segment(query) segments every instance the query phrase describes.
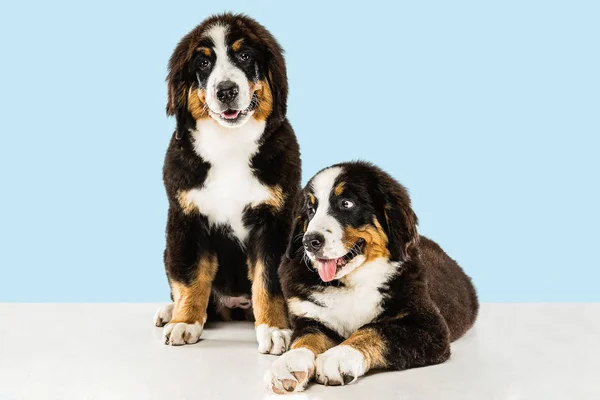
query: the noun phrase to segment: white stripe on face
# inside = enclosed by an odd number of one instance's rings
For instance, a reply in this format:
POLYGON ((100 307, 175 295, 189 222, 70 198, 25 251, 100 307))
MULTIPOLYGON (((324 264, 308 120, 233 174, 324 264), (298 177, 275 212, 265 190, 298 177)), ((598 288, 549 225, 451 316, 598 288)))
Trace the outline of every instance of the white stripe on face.
MULTIPOLYGON (((325 170, 316 175, 312 181, 313 193, 317 201, 317 206, 316 213, 310 221, 307 228, 306 233, 319 233, 324 236, 325 240, 322 250, 322 257, 330 259, 341 257, 347 253, 348 251, 342 242, 343 233, 343 229, 340 223, 333 216, 329 215, 330 203, 330 197, 334 187, 335 181, 342 171, 342 167, 333 167, 325 170)), ((308 256, 312 259, 312 254, 308 256)))
POLYGON ((247 78, 244 72, 231 62, 228 54, 226 41, 228 28, 218 24, 211 27, 206 34, 213 42, 216 59, 215 65, 209 76, 206 87, 207 91, 207 103, 210 109, 217 114, 227 110, 228 106, 223 104, 216 98, 217 87, 221 82, 232 81, 238 85, 239 91, 235 108, 243 111, 249 107, 251 100, 250 86, 247 78))

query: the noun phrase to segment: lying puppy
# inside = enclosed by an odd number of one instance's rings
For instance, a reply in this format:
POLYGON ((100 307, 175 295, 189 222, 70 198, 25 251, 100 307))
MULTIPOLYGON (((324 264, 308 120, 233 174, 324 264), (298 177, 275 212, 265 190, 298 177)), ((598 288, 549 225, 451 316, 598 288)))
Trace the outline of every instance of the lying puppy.
POLYGON ((261 353, 281 354, 287 349, 291 333, 285 304, 276 272, 286 249, 293 224, 294 200, 300 188, 300 157, 298 144, 292 128, 286 118, 287 76, 282 50, 273 36, 260 24, 246 16, 226 13, 208 18, 183 38, 174 51, 169 64, 167 114, 176 116, 177 126, 166 153, 163 175, 169 203, 164 260, 173 302, 156 312, 155 326, 164 326, 164 342, 169 345, 193 344, 199 340, 207 317, 215 314, 222 319, 235 319, 235 314, 255 320, 258 348, 261 353))
POLYGON ((373 165, 361 162, 334 165, 321 171, 310 180, 303 192, 301 213, 297 218, 292 239, 279 272, 294 329, 291 350, 280 357, 265 374, 266 385, 278 394, 303 390, 312 377, 324 385, 342 385, 351 383, 371 369, 405 369, 441 363, 450 357, 450 343, 463 335, 474 323, 478 310, 477 296, 470 279, 455 262, 434 242, 417 234, 417 218, 413 212, 407 191, 389 175, 373 165))

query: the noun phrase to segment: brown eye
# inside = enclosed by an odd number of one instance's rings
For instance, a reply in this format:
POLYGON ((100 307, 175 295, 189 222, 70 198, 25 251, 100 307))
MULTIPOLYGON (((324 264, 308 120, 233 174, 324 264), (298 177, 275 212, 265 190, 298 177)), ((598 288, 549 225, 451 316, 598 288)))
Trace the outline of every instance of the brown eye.
POLYGON ((315 213, 315 209, 312 205, 308 207, 308 213, 309 217, 312 217, 315 213))
POLYGON ((211 64, 211 62, 207 59, 201 59, 198 64, 198 66, 201 70, 205 70, 209 68, 211 64))
POLYGON ((249 53, 245 51, 241 52, 240 52, 238 56, 239 59, 244 62, 249 62, 251 59, 251 57, 249 53))

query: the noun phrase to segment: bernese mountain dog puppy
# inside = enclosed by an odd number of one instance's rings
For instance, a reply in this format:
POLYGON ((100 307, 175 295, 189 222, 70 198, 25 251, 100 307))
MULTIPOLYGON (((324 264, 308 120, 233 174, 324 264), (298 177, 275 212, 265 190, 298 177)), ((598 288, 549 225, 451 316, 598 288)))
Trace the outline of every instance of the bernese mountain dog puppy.
POLYGON ((296 221, 292 239, 279 272, 293 327, 291 350, 281 356, 265 374, 266 385, 273 391, 280 394, 302 390, 314 376, 319 384, 342 385, 352 383, 371 369, 392 369, 399 370, 441 363, 449 358, 451 342, 461 337, 474 323, 478 310, 477 296, 470 279, 455 262, 435 242, 417 234, 417 219, 406 189, 379 168, 365 162, 353 162, 334 165, 321 171, 309 181, 300 199, 302 207, 296 221))
POLYGON ((176 47, 169 63, 167 114, 176 116, 176 129, 171 139, 164 162, 163 177, 169 203, 164 261, 173 302, 157 311, 154 325, 164 327, 164 340, 169 346, 198 343, 208 316, 228 320, 240 318, 254 319, 259 352, 281 354, 288 348, 291 334, 286 307, 276 271, 285 252, 293 223, 294 201, 300 190, 301 169, 299 147, 292 128, 286 118, 287 84, 286 68, 281 48, 273 36, 261 25, 247 16, 226 13, 208 18, 183 38, 176 47))

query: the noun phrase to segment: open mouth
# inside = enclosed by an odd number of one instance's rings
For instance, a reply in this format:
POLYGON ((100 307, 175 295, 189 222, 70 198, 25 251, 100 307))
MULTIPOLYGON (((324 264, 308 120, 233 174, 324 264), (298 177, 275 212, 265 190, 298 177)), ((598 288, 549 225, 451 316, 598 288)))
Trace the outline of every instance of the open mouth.
POLYGON ((221 118, 222 118, 226 120, 235 120, 241 115, 245 114, 245 112, 240 110, 236 110, 228 109, 220 114, 221 118))
POLYGON ((334 279, 338 271, 358 255, 363 254, 365 243, 364 239, 360 238, 353 246, 348 253, 341 257, 332 259, 317 259, 317 269, 320 277, 324 282, 328 282, 334 279))
POLYGON ((242 110, 228 109, 224 111, 219 114, 220 118, 228 122, 235 122, 241 119, 246 116, 249 112, 253 111, 257 106, 258 100, 254 93, 249 106, 246 109, 242 110))

